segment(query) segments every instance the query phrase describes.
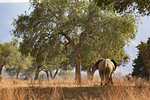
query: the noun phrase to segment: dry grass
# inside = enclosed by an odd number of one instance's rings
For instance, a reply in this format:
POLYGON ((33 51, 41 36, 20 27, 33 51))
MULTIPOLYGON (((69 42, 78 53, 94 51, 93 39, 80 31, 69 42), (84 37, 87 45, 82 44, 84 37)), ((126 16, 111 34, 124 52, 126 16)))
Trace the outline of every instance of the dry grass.
POLYGON ((112 86, 99 86, 101 80, 95 79, 92 81, 86 80, 82 80, 82 85, 77 85, 75 84, 73 79, 71 79, 71 78, 67 80, 63 79, 46 81, 47 80, 40 80, 36 81, 32 80, 20 80, 3 78, 0 83, 0 100, 47 100, 77 100, 75 99, 82 100, 129 100, 150 100, 150 82, 142 79, 129 81, 121 79, 114 79, 114 85, 112 86))

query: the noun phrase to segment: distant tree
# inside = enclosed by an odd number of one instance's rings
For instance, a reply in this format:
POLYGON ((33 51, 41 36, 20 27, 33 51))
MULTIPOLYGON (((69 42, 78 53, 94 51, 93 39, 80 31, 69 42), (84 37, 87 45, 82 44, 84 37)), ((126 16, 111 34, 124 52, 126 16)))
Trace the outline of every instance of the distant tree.
POLYGON ((113 6, 115 11, 120 12, 118 13, 128 12, 132 12, 137 10, 139 14, 144 15, 150 15, 150 0, 94 0, 97 4, 99 6, 102 8, 104 8, 104 9, 108 6, 113 6))
POLYGON ((137 23, 135 17, 129 14, 125 14, 121 16, 116 16, 118 15, 111 11, 102 11, 94 2, 90 2, 92 3, 75 0, 40 0, 40 2, 36 0, 30 0, 33 7, 33 11, 29 15, 25 14, 20 15, 17 20, 14 20, 14 28, 13 33, 15 37, 22 38, 22 41, 20 47, 22 51, 25 54, 30 51, 32 57, 36 58, 40 67, 47 57, 48 53, 55 55, 63 55, 65 61, 67 57, 73 66, 75 66, 75 79, 78 84, 81 83, 81 68, 86 69, 95 62, 102 57, 110 57, 115 58, 120 64, 122 59, 127 57, 123 48, 125 44, 129 43, 129 40, 135 38, 135 30, 137 23))
POLYGON ((32 66, 32 58, 29 56, 26 57, 21 55, 20 50, 19 52, 18 41, 17 39, 13 39, 11 42, 7 42, 0 45, 0 66, 1 64, 0 69, 0 74, 1 72, 3 67, 5 66, 6 71, 10 74, 8 75, 12 75, 12 77, 15 73, 17 79, 20 72, 22 72, 22 71, 30 66, 32 66))
POLYGON ((16 77, 17 80, 20 73, 24 73, 24 71, 29 69, 32 68, 33 64, 32 66, 32 57, 30 55, 26 57, 21 55, 21 53, 18 53, 20 54, 15 56, 17 56, 16 59, 16 60, 13 65, 9 65, 7 66, 6 64, 6 72, 10 73, 14 72, 12 73, 15 73, 16 77))
POLYGON ((16 70, 12 69, 6 69, 6 71, 9 77, 10 76, 12 78, 14 78, 16 74, 16 70))
POLYGON ((54 79, 58 73, 59 69, 64 69, 65 68, 66 69, 68 65, 65 64, 69 61, 68 60, 65 56, 64 54, 58 52, 61 52, 59 51, 54 53, 53 50, 50 50, 49 54, 46 56, 46 58, 42 64, 43 71, 46 73, 48 81, 50 76, 52 80, 53 79, 54 79), (55 75, 52 74, 53 72, 54 74, 55 75))
POLYGON ((147 43, 140 42, 142 43, 137 46, 138 52, 138 56, 134 61, 133 68, 134 66, 133 71, 132 75, 138 77, 142 77, 148 79, 149 79, 150 75, 150 48, 149 50, 150 44, 150 37, 147 42, 147 43))
POLYGON ((10 43, 6 42, 6 43, 0 45, 0 74, 1 76, 2 68, 5 66, 11 66, 15 64, 16 62, 16 60, 19 54, 19 52, 15 46, 14 46, 10 43))

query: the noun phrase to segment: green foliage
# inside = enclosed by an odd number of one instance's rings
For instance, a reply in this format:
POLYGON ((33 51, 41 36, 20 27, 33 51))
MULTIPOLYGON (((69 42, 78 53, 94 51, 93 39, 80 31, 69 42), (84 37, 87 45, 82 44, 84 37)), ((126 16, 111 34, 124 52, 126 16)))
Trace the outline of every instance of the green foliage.
POLYGON ((22 71, 27 69, 31 67, 32 65, 32 59, 30 55, 29 55, 26 57, 21 55, 21 54, 18 47, 18 40, 14 39, 12 39, 14 40, 9 43, 7 42, 3 44, 1 44, 0 53, 0 65, 1 65, 5 66, 6 70, 9 74, 13 76, 15 72, 15 74, 18 72, 22 72, 22 71))
POLYGON ((7 65, 14 65, 16 61, 18 55, 20 55, 19 51, 18 53, 16 47, 13 47, 11 43, 3 43, 5 44, 1 44, 0 57, 0 65, 4 65, 2 66, 7 65))
POLYGON ((125 44, 129 43, 129 40, 135 38, 135 32, 137 23, 136 18, 132 15, 128 14, 120 15, 119 16, 113 11, 102 10, 93 2, 86 2, 75 0, 43 0, 41 1, 31 0, 32 8, 33 6, 33 11, 29 15, 25 14, 20 15, 13 23, 14 27, 13 33, 15 37, 22 38, 22 41, 20 45, 20 49, 23 54, 31 53, 32 57, 36 58, 36 62, 42 64, 48 68, 52 68, 65 63, 65 64, 69 62, 73 66, 77 60, 80 61, 83 69, 86 69, 96 62, 99 58, 113 58, 117 60, 121 65, 121 59, 128 58, 123 48, 125 44))
POLYGON ((138 50, 138 56, 134 61, 133 68, 134 66, 133 70, 132 76, 133 74, 133 76, 142 77, 149 79, 150 73, 150 49, 149 51, 150 41, 149 43, 150 39, 150 37, 147 42, 147 43, 140 42, 142 43, 137 46, 138 50))
POLYGON ((138 13, 142 15, 150 15, 150 5, 149 7, 150 1, 148 0, 94 0, 97 4, 99 6, 104 9, 107 7, 105 6, 110 6, 108 7, 113 6, 115 9, 114 10, 120 13, 125 12, 131 12, 137 10, 138 10, 138 13))
MULTIPOLYGON (((101 30, 97 30, 96 33, 92 34, 91 37, 93 38, 89 38, 86 42, 84 46, 83 44, 84 51, 83 56, 84 54, 83 60, 89 60, 85 62, 85 64, 90 64, 87 62, 91 62, 91 63, 95 62, 100 58, 115 58, 119 65, 120 64, 122 63, 121 61, 123 58, 126 62, 126 58, 128 58, 129 57, 125 54, 124 47, 125 45, 129 43, 129 40, 135 38, 136 22, 135 17, 129 14, 126 14, 121 16, 117 16, 115 13, 111 12, 105 11, 101 17, 100 15, 101 20, 99 21, 100 25, 99 27, 100 29, 101 30), (86 51, 87 50, 89 51, 86 51)), ((90 65, 86 65, 88 66, 90 65)))

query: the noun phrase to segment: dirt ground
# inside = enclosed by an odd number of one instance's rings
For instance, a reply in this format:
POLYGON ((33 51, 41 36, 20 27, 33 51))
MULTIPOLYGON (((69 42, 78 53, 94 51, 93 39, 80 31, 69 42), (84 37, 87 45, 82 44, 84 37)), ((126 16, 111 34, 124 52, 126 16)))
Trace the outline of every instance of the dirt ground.
MULTIPOLYGON (((120 100, 128 100, 127 98, 131 94, 127 93, 131 90, 135 90, 137 95, 138 95, 142 92, 139 91, 142 91, 146 89, 150 90, 150 87, 148 86, 141 86, 143 87, 137 86, 126 86, 122 87, 118 86, 95 86, 91 87, 27 87, 15 88, 13 91, 14 95, 16 95, 15 99, 16 97, 17 99, 18 94, 22 95, 27 94, 25 98, 27 99, 25 100, 111 100, 111 97, 114 97, 109 94, 116 95, 115 97, 120 95, 117 93, 122 92, 123 98, 120 100)), ((2 95, 3 95, 8 92, 6 88, 4 88, 0 91, 2 95)), ((0 98, 2 100, 3 100, 3 97, 0 98)), ((10 92, 10 87, 9 90, 10 92)))
POLYGON ((138 80, 134 80, 130 81, 121 79, 119 80, 114 80, 114 85, 110 86, 100 86, 100 80, 96 79, 92 80, 94 81, 82 80, 82 85, 76 85, 73 79, 67 80, 62 79, 56 80, 44 81, 46 80, 39 80, 35 81, 31 80, 25 80, 27 81, 21 80, 11 79, 3 78, 3 79, 0 83, 0 100, 150 100, 150 81, 142 80, 143 79, 138 80))

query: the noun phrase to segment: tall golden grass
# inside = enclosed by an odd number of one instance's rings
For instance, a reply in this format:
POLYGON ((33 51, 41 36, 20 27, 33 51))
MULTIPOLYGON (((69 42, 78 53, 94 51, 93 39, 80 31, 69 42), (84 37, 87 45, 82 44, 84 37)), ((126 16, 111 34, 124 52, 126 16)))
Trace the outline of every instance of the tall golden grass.
POLYGON ((143 79, 138 80, 134 80, 130 81, 122 79, 113 79, 114 81, 114 85, 112 86, 99 86, 101 80, 95 79, 91 81, 87 80, 82 80, 82 84, 80 85, 76 85, 73 79, 69 78, 71 79, 65 80, 66 79, 52 80, 47 81, 45 80, 36 80, 38 81, 30 80, 23 80, 11 79, 3 78, 0 83, 0 100, 67 100, 65 99, 70 100, 150 100, 150 82, 143 79))

